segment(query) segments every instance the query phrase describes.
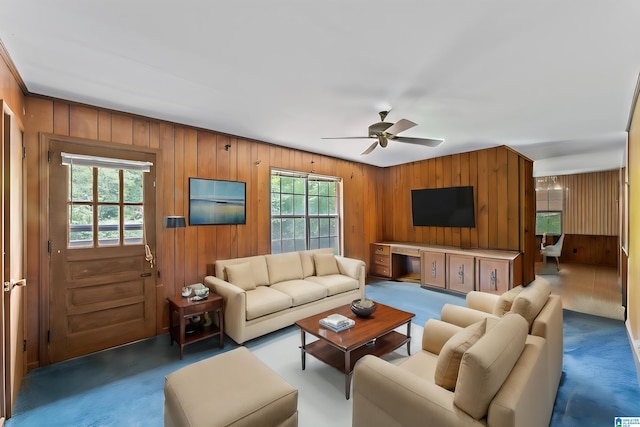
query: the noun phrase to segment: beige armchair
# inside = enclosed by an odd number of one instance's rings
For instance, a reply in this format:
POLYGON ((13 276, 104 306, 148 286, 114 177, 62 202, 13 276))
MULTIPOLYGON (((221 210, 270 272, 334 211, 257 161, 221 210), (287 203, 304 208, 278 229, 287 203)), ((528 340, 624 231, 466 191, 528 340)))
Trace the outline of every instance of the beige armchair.
POLYGON ((546 339, 527 335, 527 323, 519 314, 509 314, 498 320, 490 319, 484 321, 486 332, 482 334, 482 322, 463 328, 431 318, 425 325, 421 349, 398 366, 371 355, 363 357, 355 366, 353 381, 353 427, 390 427, 426 425, 443 426, 480 426, 521 427, 548 426, 552 411, 547 399, 546 339))
POLYGON ((548 395, 549 405, 553 406, 562 375, 563 363, 563 315, 562 300, 560 296, 551 294, 550 282, 542 278, 537 278, 525 287, 519 286, 499 295, 475 291, 469 292, 466 296, 466 307, 449 304, 444 305, 441 312, 441 320, 461 327, 465 327, 484 318, 497 319, 510 312, 520 314, 529 322, 529 334, 544 338, 547 342, 546 348, 548 361, 549 387, 548 395))

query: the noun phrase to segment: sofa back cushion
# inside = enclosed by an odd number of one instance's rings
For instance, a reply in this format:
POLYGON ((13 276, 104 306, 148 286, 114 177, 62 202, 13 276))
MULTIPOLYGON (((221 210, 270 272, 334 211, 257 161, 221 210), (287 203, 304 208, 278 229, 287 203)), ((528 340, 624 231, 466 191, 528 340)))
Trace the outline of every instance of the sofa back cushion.
POLYGON ((290 280, 301 279, 303 278, 303 274, 301 258, 297 252, 288 253, 265 255, 269 278, 269 283, 272 284, 290 280))
POLYGON ((465 352, 483 336, 486 330, 487 319, 486 318, 461 330, 454 335, 445 343, 440 352, 437 360, 434 381, 438 385, 449 390, 455 389, 459 369, 462 357, 465 352))
POLYGON ((265 256, 261 255, 260 256, 256 256, 232 259, 224 260, 217 260, 215 263, 215 276, 220 279, 227 281, 229 281, 225 266, 239 264, 249 262, 251 266, 254 281, 257 286, 269 286, 269 276, 265 256))
POLYGON ((253 275, 251 264, 248 261, 243 263, 228 265, 225 268, 229 283, 233 284, 241 288, 246 291, 256 289, 256 284, 253 275))
POLYGON ((465 352, 462 358, 454 395, 454 404, 477 420, 486 416, 491 402, 510 373, 523 351, 528 331, 527 321, 521 316, 513 313, 508 313, 500 319, 472 346, 465 352))
POLYGON ((499 298, 493 310, 492 314, 496 316, 501 317, 505 314, 510 311, 514 301, 517 296, 524 288, 520 285, 519 285, 503 293, 499 298))
POLYGON ((303 251, 298 252, 301 260, 303 272, 303 278, 316 275, 314 258, 314 254, 319 253, 326 253, 333 254, 333 248, 324 248, 322 249, 318 249, 303 251))
POLYGON ((539 278, 535 280, 528 285, 518 294, 514 300, 510 311, 519 314, 527 320, 530 329, 533 322, 547 302, 550 294, 550 285, 548 281, 539 278))
POLYGON ((316 274, 318 276, 323 276, 335 274, 339 274, 340 273, 334 253, 327 254, 319 253, 314 254, 314 259, 316 274))

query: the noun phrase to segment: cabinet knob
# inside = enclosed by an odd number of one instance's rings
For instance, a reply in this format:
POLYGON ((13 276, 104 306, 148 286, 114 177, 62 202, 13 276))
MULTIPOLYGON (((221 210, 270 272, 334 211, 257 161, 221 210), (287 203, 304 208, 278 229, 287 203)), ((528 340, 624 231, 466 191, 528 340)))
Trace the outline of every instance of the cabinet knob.
POLYGON ((460 280, 461 283, 464 283, 464 264, 461 264, 458 271, 458 276, 460 280))
POLYGON ((436 278, 436 264, 434 260, 431 264, 431 274, 432 278, 436 278))

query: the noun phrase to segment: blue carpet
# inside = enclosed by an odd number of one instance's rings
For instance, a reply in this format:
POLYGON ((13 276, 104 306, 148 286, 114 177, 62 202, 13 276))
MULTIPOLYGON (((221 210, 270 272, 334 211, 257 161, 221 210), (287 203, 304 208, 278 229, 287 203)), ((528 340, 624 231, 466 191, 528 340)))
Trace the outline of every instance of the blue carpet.
MULTIPOLYGON (((224 349, 218 349, 213 339, 191 344, 185 348, 184 360, 180 360, 177 345, 169 346, 169 336, 163 335, 114 349, 33 370, 25 376, 14 410, 14 417, 5 422, 7 427, 33 426, 163 426, 163 396, 164 376, 182 367, 238 346, 230 340, 226 340, 224 349)), ((614 416, 640 416, 640 390, 623 322, 564 310, 565 353, 563 375, 552 419, 551 426, 612 426, 614 416)), ((446 303, 464 305, 464 297, 443 292, 429 291, 412 284, 397 282, 380 282, 366 286, 367 297, 415 314, 414 323, 421 326, 430 318, 438 318, 442 305, 446 303)), ((247 348, 252 348, 291 330, 285 329, 248 342, 247 348)))

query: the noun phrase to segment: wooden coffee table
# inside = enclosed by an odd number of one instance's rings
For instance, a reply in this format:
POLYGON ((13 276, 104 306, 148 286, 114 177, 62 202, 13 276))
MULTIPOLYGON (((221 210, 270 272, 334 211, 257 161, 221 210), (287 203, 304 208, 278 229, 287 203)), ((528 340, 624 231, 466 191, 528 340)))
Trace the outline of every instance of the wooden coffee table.
POLYGON ((411 327, 411 320, 416 315, 377 303, 377 310, 369 318, 359 318, 350 309, 348 304, 298 321, 294 323, 301 329, 301 355, 302 371, 306 367, 305 358, 307 353, 329 365, 339 370, 345 374, 345 393, 346 399, 350 399, 350 389, 352 372, 355 364, 359 359, 368 354, 379 356, 388 354, 406 343, 410 355, 411 327), (319 325, 319 320, 337 312, 356 321, 352 328, 339 332, 335 332, 319 325), (406 335, 393 330, 405 324, 408 326, 406 335), (306 344, 306 333, 314 336, 319 339, 306 344))

